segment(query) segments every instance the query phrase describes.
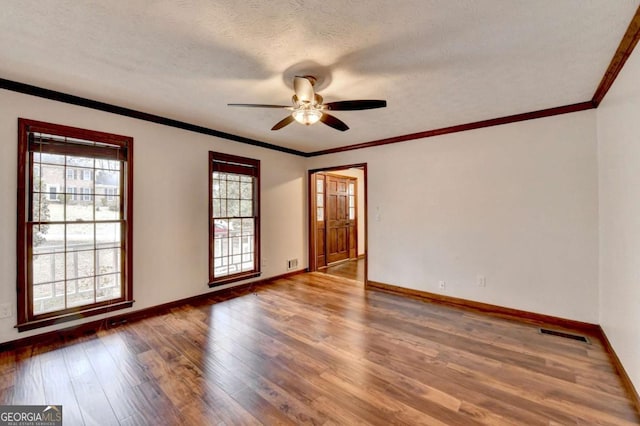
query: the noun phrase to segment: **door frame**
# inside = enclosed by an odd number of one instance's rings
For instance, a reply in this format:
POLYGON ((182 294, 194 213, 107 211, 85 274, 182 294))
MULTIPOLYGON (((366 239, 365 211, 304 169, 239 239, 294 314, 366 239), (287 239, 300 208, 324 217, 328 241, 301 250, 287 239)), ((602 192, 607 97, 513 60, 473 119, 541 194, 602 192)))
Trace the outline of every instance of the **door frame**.
POLYGON ((307 190, 308 196, 308 207, 307 211, 308 231, 308 270, 311 272, 318 270, 316 262, 316 252, 315 241, 313 237, 314 233, 315 219, 315 212, 313 209, 313 201, 311 196, 313 193, 313 186, 315 183, 312 178, 314 174, 320 172, 329 173, 354 168, 358 168, 363 170, 364 178, 364 192, 363 196, 364 208, 364 218, 357 218, 364 221, 363 227, 364 233, 364 259, 365 263, 364 270, 364 286, 367 286, 368 280, 368 178, 367 163, 357 163, 344 165, 326 167, 308 170, 308 175, 307 180, 308 186, 307 190))

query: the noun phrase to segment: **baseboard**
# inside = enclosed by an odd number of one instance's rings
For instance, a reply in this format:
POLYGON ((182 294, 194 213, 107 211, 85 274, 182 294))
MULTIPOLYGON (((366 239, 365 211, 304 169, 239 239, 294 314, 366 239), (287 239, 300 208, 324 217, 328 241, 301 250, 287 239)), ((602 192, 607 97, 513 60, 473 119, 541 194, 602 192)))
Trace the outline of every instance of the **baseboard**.
POLYGON ((623 383, 623 385, 634 403, 638 414, 640 414, 640 395, 632 382, 620 360, 612 346, 604 330, 599 325, 601 336, 601 340, 613 363, 623 383))
POLYGON ((397 286, 373 281, 368 281, 365 288, 384 291, 430 301, 430 302, 452 306, 484 313, 492 316, 524 322, 540 326, 540 325, 563 328, 569 330, 576 331, 598 337, 601 332, 599 325, 537 313, 510 308, 449 296, 412 289, 397 286))
POLYGON ((113 328, 126 323, 137 321, 150 317, 164 314, 173 309, 181 306, 208 303, 210 298, 236 294, 240 295, 244 292, 266 285, 274 281, 307 272, 307 268, 280 275, 222 289, 215 289, 206 293, 134 311, 116 315, 61 329, 42 333, 6 342, 0 343, 0 352, 14 349, 35 344, 44 344, 69 340, 82 336, 93 334, 101 330, 113 328))

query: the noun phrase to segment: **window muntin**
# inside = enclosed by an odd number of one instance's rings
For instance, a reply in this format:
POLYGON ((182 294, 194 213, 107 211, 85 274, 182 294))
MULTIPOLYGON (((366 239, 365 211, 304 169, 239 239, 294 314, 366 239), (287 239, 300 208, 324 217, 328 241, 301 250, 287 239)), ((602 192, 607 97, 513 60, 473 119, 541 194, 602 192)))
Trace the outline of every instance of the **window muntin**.
POLYGON ((210 286, 248 278, 259 275, 259 161, 225 154, 210 152, 210 286))
POLYGON ((132 212, 131 199, 132 193, 131 138, 27 120, 20 119, 19 161, 25 165, 19 178, 19 196, 18 327, 20 331, 130 306, 132 302, 131 264, 132 230, 131 226, 132 212), (112 188, 113 200, 108 200, 104 195, 108 188, 112 188))

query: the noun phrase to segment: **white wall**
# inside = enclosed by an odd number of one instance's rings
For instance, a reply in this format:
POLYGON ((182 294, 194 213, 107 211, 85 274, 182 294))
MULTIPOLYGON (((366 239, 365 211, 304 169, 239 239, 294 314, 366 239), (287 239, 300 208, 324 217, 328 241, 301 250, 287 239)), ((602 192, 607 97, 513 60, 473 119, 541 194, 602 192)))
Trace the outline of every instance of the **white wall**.
MULTIPOLYGON (((362 150, 305 159, 141 121, 0 90, 0 303, 11 302, 15 311, 15 244, 17 116, 133 136, 135 140, 134 261, 134 310, 207 292, 207 150, 215 150, 262 159, 262 249, 265 262, 263 278, 286 272, 286 259, 299 257, 301 266, 307 264, 306 169, 368 162, 369 202, 369 279, 437 293, 437 281, 446 280, 445 294, 494 304, 594 323, 598 322, 598 210, 595 111, 587 111, 362 150), (487 286, 483 288, 476 285, 477 275, 486 275, 487 286)), ((0 321, 0 342, 34 334, 15 332, 15 317, 0 321)))
POLYGON ((299 258, 301 267, 307 263, 306 170, 303 158, 133 119, 11 92, 0 90, 0 303, 11 303, 14 316, 0 320, 0 343, 34 334, 78 324, 83 321, 70 322, 29 332, 17 333, 14 327, 16 323, 16 213, 17 120, 20 117, 126 135, 134 137, 134 297, 136 302, 131 310, 136 310, 208 292, 208 192, 208 151, 212 150, 254 158, 261 159, 261 206, 263 278, 286 273, 286 259, 299 258))
POLYGON ((640 390, 640 105, 640 50, 636 48, 597 111, 597 127, 599 151, 600 240, 600 323, 636 388, 640 390))
POLYGON ((592 323, 598 323, 598 228, 597 151, 594 109, 581 112, 360 150, 312 158, 306 166, 310 169, 342 164, 368 163, 369 230, 368 237, 369 280, 592 323), (476 286, 478 274, 486 277, 486 288, 476 286), (445 292, 438 289, 438 280, 446 280, 445 292))

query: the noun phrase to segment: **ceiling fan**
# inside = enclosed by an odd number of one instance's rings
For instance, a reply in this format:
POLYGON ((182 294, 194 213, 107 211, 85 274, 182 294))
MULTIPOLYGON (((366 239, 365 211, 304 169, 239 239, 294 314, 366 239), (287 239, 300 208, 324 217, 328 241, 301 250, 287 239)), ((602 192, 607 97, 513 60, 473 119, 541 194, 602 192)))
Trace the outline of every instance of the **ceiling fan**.
POLYGON ((244 104, 232 103, 227 106, 242 107, 271 108, 280 108, 292 111, 292 113, 274 125, 271 130, 278 130, 295 121, 308 126, 319 121, 337 130, 344 131, 350 129, 344 122, 326 112, 327 111, 347 111, 373 109, 386 107, 386 100, 354 100, 323 103, 323 99, 321 95, 314 92, 314 86, 316 82, 316 78, 312 76, 307 75, 303 76, 295 76, 293 82, 295 94, 292 97, 292 106, 262 104, 244 104))

